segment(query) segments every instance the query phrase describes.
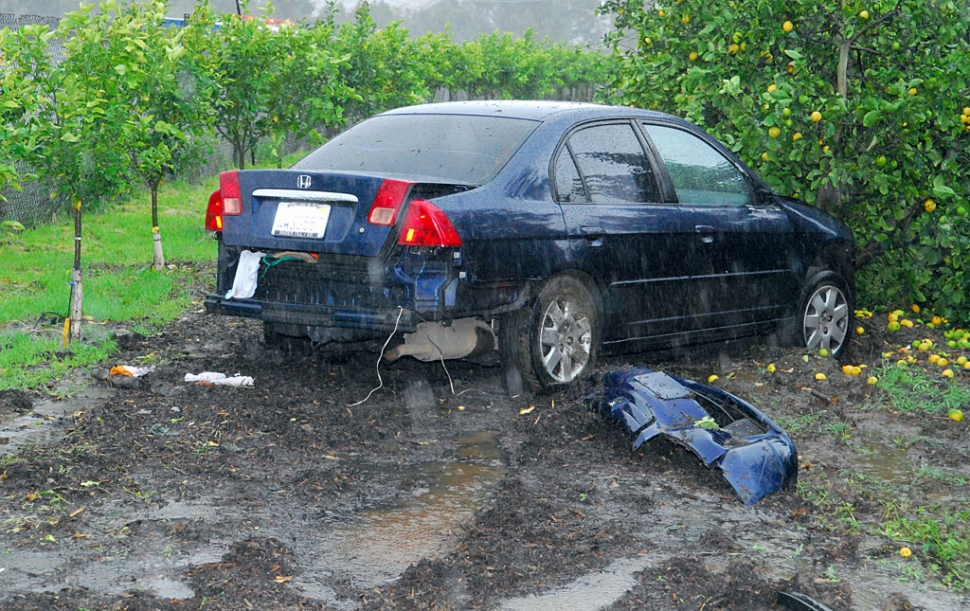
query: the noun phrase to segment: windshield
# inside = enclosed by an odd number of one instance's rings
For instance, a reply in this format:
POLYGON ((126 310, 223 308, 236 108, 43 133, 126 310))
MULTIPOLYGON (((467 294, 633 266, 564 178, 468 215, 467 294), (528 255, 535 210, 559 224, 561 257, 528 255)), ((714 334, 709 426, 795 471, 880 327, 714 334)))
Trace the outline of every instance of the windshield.
POLYGON ((326 143, 295 164, 293 169, 365 172, 430 178, 466 184, 481 185, 493 178, 503 167, 539 124, 535 121, 511 118, 455 115, 397 114, 373 117, 359 124, 326 143))

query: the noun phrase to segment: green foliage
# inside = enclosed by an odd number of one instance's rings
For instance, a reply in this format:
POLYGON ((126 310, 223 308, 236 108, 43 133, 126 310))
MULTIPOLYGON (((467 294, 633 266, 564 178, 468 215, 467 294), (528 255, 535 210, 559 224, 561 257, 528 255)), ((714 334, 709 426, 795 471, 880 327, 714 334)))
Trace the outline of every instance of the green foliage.
POLYGON ((617 63, 611 79, 611 97, 617 102, 662 110, 687 117, 725 142, 782 194, 800 196, 844 219, 861 239, 859 286, 863 301, 925 303, 954 319, 970 319, 970 262, 965 255, 970 246, 970 110, 970 70, 966 5, 946 0, 882 0, 873 4, 827 0, 704 2, 693 0, 661 3, 651 10, 636 0, 607 0, 602 10, 615 16, 617 29, 610 37, 617 63))

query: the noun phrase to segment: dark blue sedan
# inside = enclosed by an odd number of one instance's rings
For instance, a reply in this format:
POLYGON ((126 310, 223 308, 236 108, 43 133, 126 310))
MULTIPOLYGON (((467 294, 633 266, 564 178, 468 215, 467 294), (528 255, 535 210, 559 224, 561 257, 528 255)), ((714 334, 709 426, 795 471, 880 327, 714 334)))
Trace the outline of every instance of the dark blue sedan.
POLYGON ((220 175, 220 189, 210 197, 206 225, 219 239, 217 291, 204 302, 210 313, 262 319, 268 344, 287 345, 303 342, 317 347, 378 346, 390 360, 406 355, 429 361, 497 350, 506 367, 508 386, 541 389, 569 383, 588 372, 598 351, 632 351, 764 333, 839 355, 847 348, 853 311, 853 237, 843 224, 814 208, 774 193, 728 150, 697 127, 670 115, 629 108, 556 102, 492 101, 422 105, 386 112, 355 125, 286 170, 231 171, 220 175))

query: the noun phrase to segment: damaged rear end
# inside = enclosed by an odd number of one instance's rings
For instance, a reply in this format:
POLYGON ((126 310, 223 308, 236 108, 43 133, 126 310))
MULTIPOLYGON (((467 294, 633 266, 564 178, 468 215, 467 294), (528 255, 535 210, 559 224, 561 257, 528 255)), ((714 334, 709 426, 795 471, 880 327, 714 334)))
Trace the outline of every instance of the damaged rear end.
POLYGON ((647 369, 640 368, 613 372, 605 376, 601 390, 587 398, 587 405, 605 418, 618 424, 633 437, 633 450, 639 449, 646 442, 660 435, 688 449, 700 458, 705 466, 719 468, 744 503, 749 505, 776 491, 793 488, 797 481, 797 452, 790 437, 750 403, 722 390, 647 369))
POLYGON ((265 321, 268 335, 307 337, 317 343, 366 341, 387 335, 390 331, 413 332, 422 321, 438 321, 446 318, 455 298, 462 253, 462 240, 446 216, 430 199, 467 190, 465 185, 429 183, 370 175, 270 170, 224 172, 220 177, 220 188, 210 199, 206 225, 219 239, 217 290, 204 301, 208 313, 256 318, 265 321))

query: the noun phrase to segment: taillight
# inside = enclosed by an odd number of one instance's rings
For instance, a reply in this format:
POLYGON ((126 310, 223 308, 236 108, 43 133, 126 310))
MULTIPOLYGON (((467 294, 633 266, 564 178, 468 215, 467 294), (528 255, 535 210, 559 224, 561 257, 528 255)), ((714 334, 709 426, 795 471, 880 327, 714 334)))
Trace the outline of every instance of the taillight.
POLYGON ((238 171, 228 171, 220 174, 220 189, 212 193, 209 199, 207 210, 205 228, 210 231, 222 231, 224 226, 223 217, 238 215, 242 213, 238 171))
POLYGON ((413 246, 438 247, 460 247, 462 243, 461 238, 448 218, 440 209, 427 200, 415 199, 410 203, 398 241, 398 245, 413 246))
POLYGON ((415 183, 390 179, 385 179, 379 188, 368 216, 368 222, 375 225, 384 226, 392 226, 395 222, 400 209, 410 188, 415 183))
POLYGON ((221 232, 223 228, 223 202, 221 196, 221 192, 218 190, 211 194, 208 203, 205 222, 205 230, 210 231, 221 232))

